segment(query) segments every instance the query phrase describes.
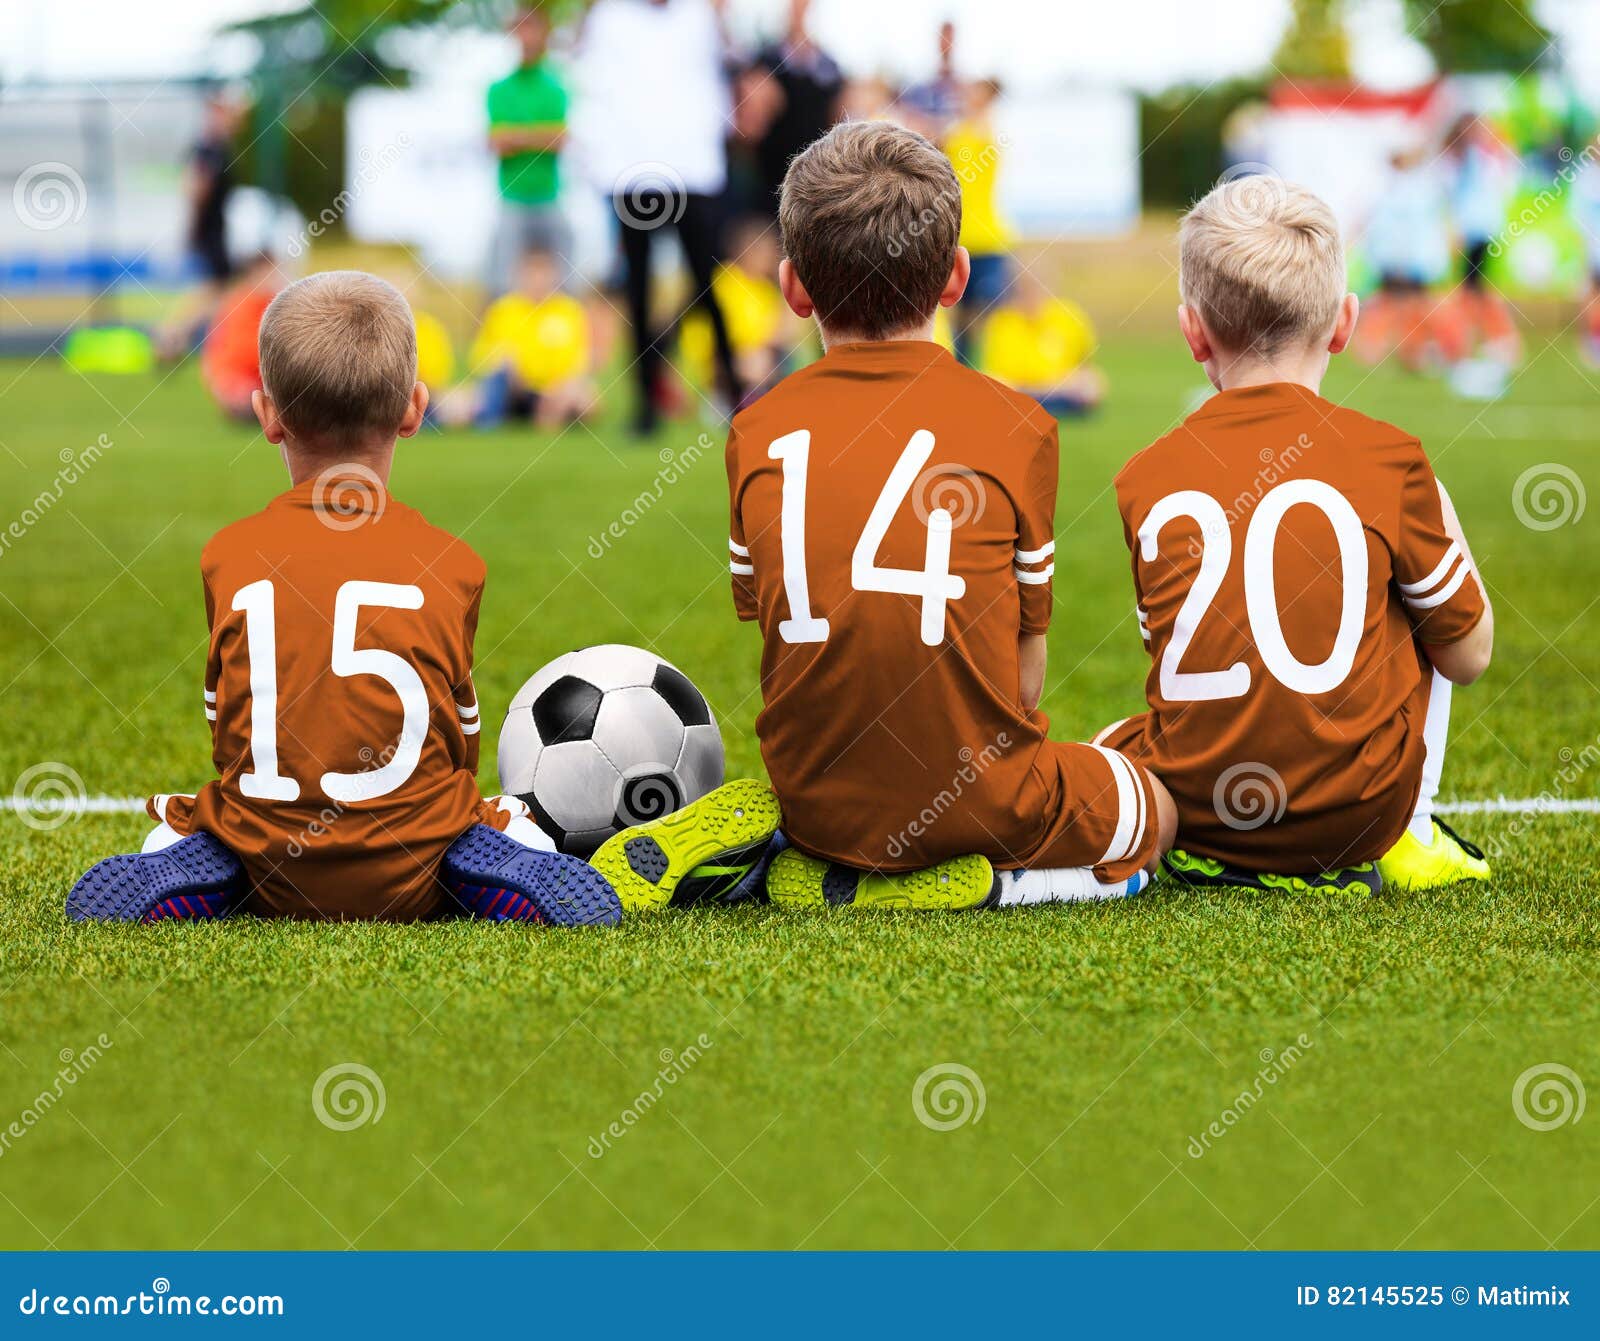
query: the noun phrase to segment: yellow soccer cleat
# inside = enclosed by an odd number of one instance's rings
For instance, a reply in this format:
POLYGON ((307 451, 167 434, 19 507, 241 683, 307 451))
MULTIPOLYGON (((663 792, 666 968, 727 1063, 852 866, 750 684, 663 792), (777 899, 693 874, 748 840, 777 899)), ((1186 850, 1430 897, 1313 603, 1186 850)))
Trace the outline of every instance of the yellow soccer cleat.
POLYGON ((746 779, 729 782, 675 812, 614 834, 590 857, 590 864, 603 874, 617 894, 625 914, 666 908, 683 880, 698 868, 717 865, 722 857, 743 856, 755 845, 765 843, 779 827, 780 811, 777 799, 764 783, 746 779))
POLYGON ((954 857, 930 868, 898 874, 868 872, 810 857, 790 847, 775 856, 766 874, 768 899, 776 906, 788 909, 812 909, 844 905, 868 908, 898 908, 931 911, 968 909, 985 905, 999 888, 989 859, 975 855, 954 857))
POLYGON ((1481 850, 1455 833, 1451 828, 1435 819, 1433 823, 1433 842, 1424 845, 1407 829, 1397 843, 1377 863, 1385 887, 1393 890, 1414 892, 1438 888, 1465 880, 1489 880, 1491 869, 1481 850))

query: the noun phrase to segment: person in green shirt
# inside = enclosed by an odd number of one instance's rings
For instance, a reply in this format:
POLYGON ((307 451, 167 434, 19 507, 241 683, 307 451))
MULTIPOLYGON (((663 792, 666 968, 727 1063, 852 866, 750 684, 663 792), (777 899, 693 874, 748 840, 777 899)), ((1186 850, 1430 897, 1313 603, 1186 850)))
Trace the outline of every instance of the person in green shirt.
POLYGON ((564 282, 571 274, 572 232, 560 204, 559 158, 567 136, 567 91, 547 58, 551 20, 541 7, 519 8, 507 27, 522 51, 518 69, 490 86, 487 96, 490 147, 497 157, 501 212, 491 259, 490 287, 495 295, 509 290, 520 256, 531 250, 548 251, 561 258, 564 282))

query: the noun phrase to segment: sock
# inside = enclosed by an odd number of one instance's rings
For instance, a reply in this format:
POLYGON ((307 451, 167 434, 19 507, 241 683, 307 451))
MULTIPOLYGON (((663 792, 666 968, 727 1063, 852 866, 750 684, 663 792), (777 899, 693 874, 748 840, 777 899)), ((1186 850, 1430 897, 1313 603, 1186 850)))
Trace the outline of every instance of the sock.
MULTIPOLYGON (((1439 791, 1447 739, 1452 696, 1452 684, 1435 670, 1432 675, 1423 732, 1425 747, 1421 784, 1415 812, 1408 825, 1408 830, 1416 840, 1426 846, 1431 846, 1434 838, 1433 807, 1439 791)), ((1442 484, 1439 491, 1445 495, 1442 484)))
POLYGON ((181 841, 184 836, 163 821, 145 839, 141 848, 141 854, 147 854, 160 851, 181 841))
POLYGON ((1148 883, 1148 876, 1142 871, 1124 881, 1105 883, 1098 880, 1091 868, 1042 868, 1031 870, 1001 872, 1000 907, 1009 907, 1054 902, 1091 901, 1118 898, 1139 893, 1148 883))
POLYGON ((557 852, 556 843, 535 822, 527 805, 515 797, 503 795, 492 799, 497 808, 510 814, 511 818, 504 830, 505 834, 527 848, 545 852, 557 852))

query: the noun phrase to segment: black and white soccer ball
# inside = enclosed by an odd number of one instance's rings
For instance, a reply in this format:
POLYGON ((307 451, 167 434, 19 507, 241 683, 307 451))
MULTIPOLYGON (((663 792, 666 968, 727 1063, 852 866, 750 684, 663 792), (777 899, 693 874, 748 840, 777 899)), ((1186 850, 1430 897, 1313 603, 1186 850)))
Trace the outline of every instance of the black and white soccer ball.
POLYGON ((725 775, 723 741, 705 698, 680 670, 645 649, 608 643, 559 656, 530 678, 514 696, 498 741, 498 770, 502 792, 527 802, 536 821, 563 852, 586 858, 615 832, 673 812, 722 784, 725 775))

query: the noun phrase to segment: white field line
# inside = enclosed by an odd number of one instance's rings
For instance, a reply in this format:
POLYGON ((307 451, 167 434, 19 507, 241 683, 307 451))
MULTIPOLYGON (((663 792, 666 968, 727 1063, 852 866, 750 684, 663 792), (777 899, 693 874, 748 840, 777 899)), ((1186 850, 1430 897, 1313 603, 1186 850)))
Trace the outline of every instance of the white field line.
MULTIPOLYGON (((1600 814, 1600 798, 1557 798, 1549 797, 1509 798, 1502 796, 1493 798, 1443 801, 1434 808, 1441 814, 1600 814)), ((42 798, 33 803, 26 797, 0 796, 0 811, 12 813, 47 814, 65 812, 99 814, 145 813, 145 798, 96 795, 79 798, 42 798)))

